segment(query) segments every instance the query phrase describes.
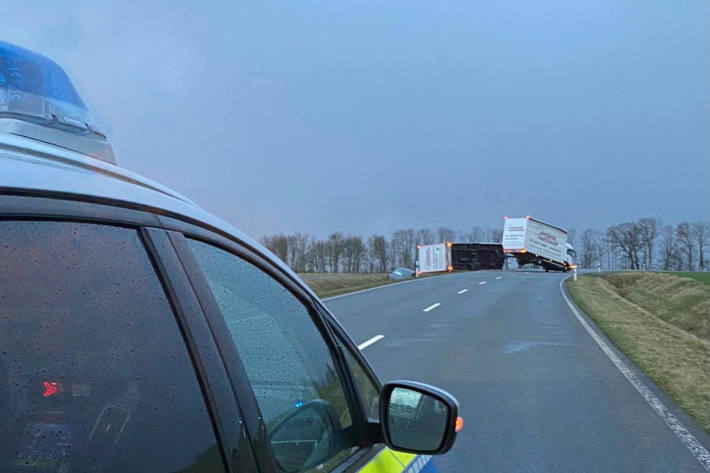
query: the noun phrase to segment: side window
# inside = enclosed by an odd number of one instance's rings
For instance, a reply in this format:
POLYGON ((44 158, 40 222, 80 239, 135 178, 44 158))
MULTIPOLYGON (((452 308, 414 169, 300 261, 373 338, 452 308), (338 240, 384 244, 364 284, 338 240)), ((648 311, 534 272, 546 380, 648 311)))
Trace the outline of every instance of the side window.
POLYGON ((342 385, 328 346, 312 320, 307 308, 278 282, 252 264, 222 249, 194 240, 188 240, 188 244, 202 269, 228 327, 256 397, 275 459, 282 472, 328 471, 339 464, 357 448, 351 439, 352 422, 342 385))
POLYGON ((376 384, 370 378, 358 359, 342 341, 337 340, 345 356, 346 361, 349 367, 361 398, 368 418, 375 421, 379 420, 379 390, 376 384))
POLYGON ((130 472, 224 471, 208 413, 182 337, 170 305, 135 229, 78 223, 20 221, 0 221, 0 467, 0 472, 130 472))

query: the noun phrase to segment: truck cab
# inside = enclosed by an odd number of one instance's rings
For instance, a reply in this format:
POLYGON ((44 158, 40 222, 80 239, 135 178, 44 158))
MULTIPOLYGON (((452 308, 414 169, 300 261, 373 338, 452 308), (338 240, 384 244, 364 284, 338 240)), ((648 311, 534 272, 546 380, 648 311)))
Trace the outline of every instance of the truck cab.
POLYGON ((564 272, 575 268, 574 259, 576 255, 573 247, 568 241, 568 235, 566 231, 560 228, 530 217, 513 218, 505 217, 502 242, 503 250, 507 257, 514 258, 517 262, 519 267, 529 264, 538 265, 546 271, 555 270, 564 272))

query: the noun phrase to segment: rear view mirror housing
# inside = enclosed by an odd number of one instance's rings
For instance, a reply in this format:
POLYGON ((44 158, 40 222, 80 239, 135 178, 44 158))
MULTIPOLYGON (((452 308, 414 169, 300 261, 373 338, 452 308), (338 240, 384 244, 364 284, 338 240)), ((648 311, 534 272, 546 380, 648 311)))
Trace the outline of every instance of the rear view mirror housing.
POLYGON ((458 403, 454 397, 445 391, 427 384, 409 381, 393 381, 384 385, 379 397, 380 424, 384 442, 390 448, 404 452, 433 455, 446 453, 453 445, 462 422, 458 415, 458 403))

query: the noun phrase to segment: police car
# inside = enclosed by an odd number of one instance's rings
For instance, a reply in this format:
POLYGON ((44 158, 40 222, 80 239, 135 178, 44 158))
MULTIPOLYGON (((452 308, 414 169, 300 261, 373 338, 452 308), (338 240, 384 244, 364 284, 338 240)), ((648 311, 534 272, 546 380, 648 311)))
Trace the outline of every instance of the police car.
POLYGON ((0 42, 0 471, 5 472, 358 472, 436 472, 431 456, 449 451, 462 424, 456 400, 446 392, 424 384, 398 380, 382 386, 348 335, 308 287, 283 263, 247 235, 199 208, 186 197, 118 166, 111 147, 90 116, 64 71, 47 58, 15 46, 0 42))

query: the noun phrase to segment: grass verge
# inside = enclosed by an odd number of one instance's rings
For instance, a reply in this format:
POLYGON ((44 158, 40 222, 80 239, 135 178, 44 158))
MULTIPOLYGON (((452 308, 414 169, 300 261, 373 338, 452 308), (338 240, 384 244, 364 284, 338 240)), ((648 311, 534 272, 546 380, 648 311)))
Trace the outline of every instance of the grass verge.
MULTIPOLYGON (((687 323, 696 319, 695 311, 710 301, 710 288, 689 279, 661 273, 610 273, 606 274, 580 276, 577 282, 567 281, 567 287, 576 304, 586 313, 621 351, 638 365, 640 369, 706 430, 710 433, 710 341, 692 333, 688 329, 697 329, 704 333, 702 327, 708 324, 687 323)), ((705 312, 705 319, 710 318, 710 314, 705 312)))
MULTIPOLYGON (((325 298, 380 286, 410 280, 406 279, 391 282, 388 278, 389 273, 298 273, 299 277, 315 292, 318 297, 325 298)), ((429 273, 419 276, 419 279, 426 277, 430 277, 448 274, 443 272, 441 273, 429 273)))
POLYGON ((694 280, 703 284, 710 285, 710 272, 669 272, 665 274, 667 274, 683 278, 690 278, 694 280))
POLYGON ((388 273, 372 273, 364 274, 342 273, 303 273, 299 275, 304 281, 319 297, 324 298, 379 286, 391 283, 388 279, 388 273))

